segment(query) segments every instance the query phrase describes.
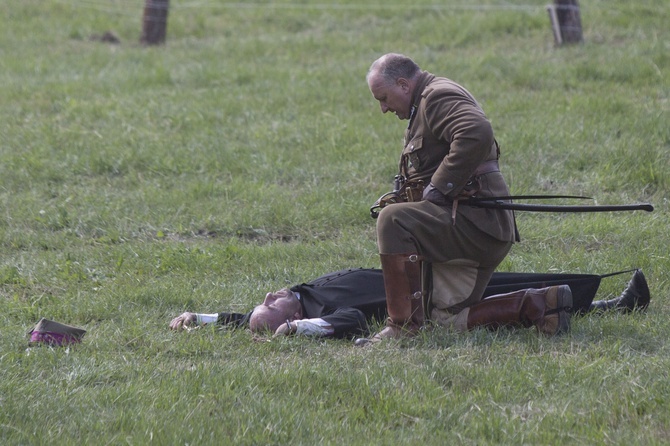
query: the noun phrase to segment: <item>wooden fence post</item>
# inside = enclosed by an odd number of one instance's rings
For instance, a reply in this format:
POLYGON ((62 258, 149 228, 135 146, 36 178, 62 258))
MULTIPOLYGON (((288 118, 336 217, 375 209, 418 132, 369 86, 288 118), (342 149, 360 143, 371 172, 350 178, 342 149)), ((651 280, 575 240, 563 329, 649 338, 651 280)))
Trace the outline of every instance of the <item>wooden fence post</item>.
POLYGON ((556 45, 561 45, 564 43, 578 43, 583 41, 582 29, 579 6, 577 0, 554 0, 554 4, 550 5, 546 7, 550 17, 554 38, 556 45))
POLYGON ((146 0, 143 16, 143 27, 140 42, 145 45, 159 45, 165 43, 166 36, 167 20, 169 5, 169 0, 146 0))

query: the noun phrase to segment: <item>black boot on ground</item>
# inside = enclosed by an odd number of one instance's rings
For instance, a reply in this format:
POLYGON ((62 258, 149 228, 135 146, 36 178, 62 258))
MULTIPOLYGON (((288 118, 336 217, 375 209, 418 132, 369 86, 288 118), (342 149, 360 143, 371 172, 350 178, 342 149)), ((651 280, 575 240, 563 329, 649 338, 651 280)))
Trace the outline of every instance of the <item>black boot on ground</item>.
POLYGON ((634 273, 626 288, 620 296, 616 298, 608 300, 600 300, 592 302, 589 311, 601 312, 612 309, 623 313, 628 313, 634 311, 644 311, 648 306, 650 302, 650 295, 649 288, 642 270, 638 269, 634 273))

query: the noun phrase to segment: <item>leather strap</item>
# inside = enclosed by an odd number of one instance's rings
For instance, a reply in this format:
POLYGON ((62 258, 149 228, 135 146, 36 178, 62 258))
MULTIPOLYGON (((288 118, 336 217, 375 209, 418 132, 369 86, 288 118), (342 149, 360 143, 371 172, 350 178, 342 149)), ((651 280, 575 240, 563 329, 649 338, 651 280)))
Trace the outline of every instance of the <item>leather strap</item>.
POLYGON ((490 173, 499 172, 499 164, 497 159, 485 161, 478 166, 467 184, 476 183, 476 188, 467 191, 463 190, 457 197, 453 199, 452 208, 452 224, 456 225, 456 218, 459 199, 466 199, 471 197, 477 193, 481 187, 479 181, 478 177, 490 173))

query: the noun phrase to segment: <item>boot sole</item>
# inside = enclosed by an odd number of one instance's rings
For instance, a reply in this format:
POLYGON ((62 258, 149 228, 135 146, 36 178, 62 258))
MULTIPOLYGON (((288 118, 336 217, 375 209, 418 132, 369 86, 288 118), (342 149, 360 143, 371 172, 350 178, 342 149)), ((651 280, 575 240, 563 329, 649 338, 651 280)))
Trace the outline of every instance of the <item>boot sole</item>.
POLYGON ((559 321, 557 330, 555 336, 569 331, 571 318, 570 311, 573 304, 573 299, 571 290, 568 285, 561 285, 557 291, 556 303, 557 303, 556 308, 563 309, 557 313, 559 321))

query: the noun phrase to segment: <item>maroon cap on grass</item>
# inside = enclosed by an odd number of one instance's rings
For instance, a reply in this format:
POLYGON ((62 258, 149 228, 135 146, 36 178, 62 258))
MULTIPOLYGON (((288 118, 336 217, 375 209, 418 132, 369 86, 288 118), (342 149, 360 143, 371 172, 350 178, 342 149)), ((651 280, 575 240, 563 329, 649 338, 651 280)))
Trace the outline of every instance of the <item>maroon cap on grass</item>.
POLYGON ((73 343, 79 343, 86 331, 82 329, 57 322, 42 318, 32 330, 27 334, 30 334, 30 345, 37 345, 42 343, 54 346, 61 346, 73 343))

